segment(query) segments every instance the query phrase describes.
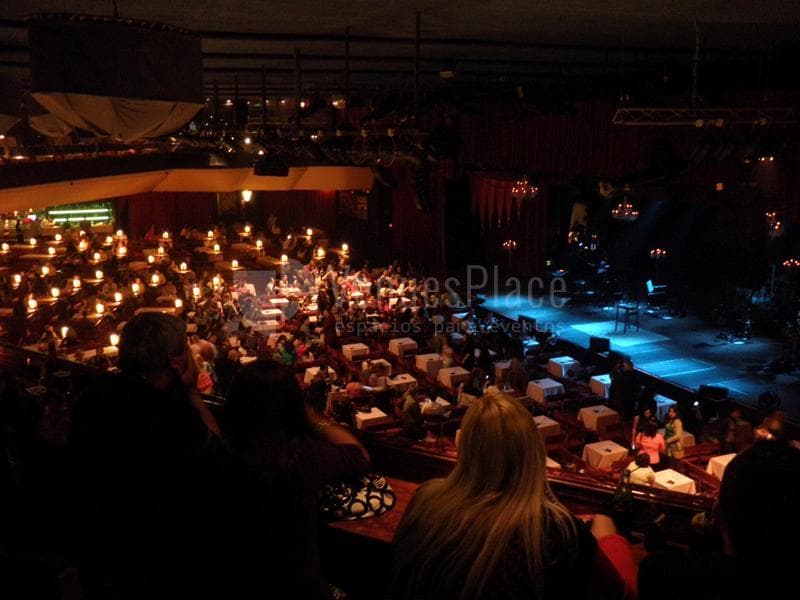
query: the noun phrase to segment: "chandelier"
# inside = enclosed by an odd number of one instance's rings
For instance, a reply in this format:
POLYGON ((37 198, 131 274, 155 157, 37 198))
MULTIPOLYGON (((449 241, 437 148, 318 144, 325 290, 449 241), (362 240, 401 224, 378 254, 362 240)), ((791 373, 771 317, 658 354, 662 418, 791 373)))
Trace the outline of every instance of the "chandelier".
POLYGON ((523 177, 515 182, 511 189, 512 197, 519 200, 533 198, 539 193, 539 187, 535 185, 530 184, 527 177, 523 177))
POLYGON ((633 204, 629 202, 627 195, 629 191, 629 187, 627 185, 624 189, 625 193, 623 199, 616 207, 612 209, 611 214, 612 218, 627 222, 633 222, 639 217, 639 211, 635 208, 633 204))

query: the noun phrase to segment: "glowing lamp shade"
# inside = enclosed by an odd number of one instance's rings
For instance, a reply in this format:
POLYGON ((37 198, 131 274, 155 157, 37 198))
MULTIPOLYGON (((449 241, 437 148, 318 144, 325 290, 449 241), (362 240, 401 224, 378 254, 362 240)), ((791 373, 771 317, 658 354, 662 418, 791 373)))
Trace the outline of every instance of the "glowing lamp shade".
POLYGON ((168 231, 164 231, 162 234, 162 238, 165 240, 168 240, 170 236, 169 232, 168 231))
POLYGON ((250 190, 245 189, 241 191, 241 196, 243 201, 247 203, 252 199, 252 194, 254 193, 250 190))
POLYGON ((342 253, 347 254, 349 251, 349 246, 347 243, 343 243, 341 247, 342 253))
POLYGON ((58 287, 54 287, 50 289, 50 294, 52 298, 57 299, 60 295, 60 290, 58 287))
POLYGON ((93 259, 95 262, 99 262, 101 259, 101 255, 99 252, 95 252, 94 254, 93 252, 93 259))
POLYGON ((321 259, 325 257, 326 252, 325 252, 324 248, 319 248, 317 251, 317 258, 321 259))
POLYGON ((114 295, 114 301, 117 303, 121 303, 123 298, 122 293, 120 292, 115 292, 114 295))
POLYGON ((122 245, 118 247, 117 252, 118 257, 123 257, 127 255, 127 247, 123 245, 122 245))
POLYGON ((63 238, 61 233, 56 233, 54 237, 55 242, 61 242, 63 238))
POLYGON ((131 284, 131 288, 132 292, 134 295, 138 295, 140 291, 140 285, 135 282, 131 284))
POLYGON ((56 251, 55 248, 51 247, 48 247, 48 254, 51 256, 55 255, 56 251))
POLYGON ((105 310, 105 307, 103 303, 99 302, 95 305, 95 307, 96 313, 99 315, 103 314, 105 310))
POLYGON ((288 257, 286 254, 282 254, 280 259, 282 263, 287 263, 288 261, 288 257))
POLYGON ((176 298, 174 302, 175 308, 178 309, 182 308, 183 306, 183 300, 179 298, 176 298))
POLYGON ((261 250, 263 248, 263 244, 262 240, 256 240, 256 246, 258 250, 261 250))
POLYGON ((249 225, 245 225, 244 230, 244 231, 246 234, 250 234, 251 232, 251 226, 249 225))
POLYGON ((32 237, 33 238, 30 238, 29 242, 32 247, 37 245, 37 241, 36 238, 32 237))
POLYGON ((67 336, 69 332, 69 330, 68 326, 62 326, 60 330, 62 339, 65 339, 67 336))
POLYGON ((186 262, 181 262, 179 268, 179 269, 181 272, 185 272, 188 270, 188 266, 186 262))
POLYGON ((35 298, 29 298, 27 304, 28 304, 28 308, 30 311, 34 311, 37 309, 38 303, 35 298))
POLYGON ((312 228, 307 228, 306 231, 306 235, 310 237, 311 236, 313 235, 313 231, 312 228))
POLYGON ((8 243, 2 243, 2 244, 0 247, 0 251, 2 251, 2 253, 6 253, 9 252, 10 247, 8 243))
POLYGON ((124 233, 122 229, 118 229, 116 232, 116 237, 118 238, 122 238, 124 235, 124 233))
POLYGON ((216 242, 213 246, 213 250, 215 253, 219 253, 221 249, 220 245, 217 243, 216 242))
POLYGON ((13 279, 14 283, 17 285, 19 285, 21 283, 22 279, 22 275, 20 274, 14 274, 13 279))
POLYGON ((118 346, 119 342, 120 339, 118 334, 114 333, 111 333, 109 337, 109 341, 111 345, 111 346, 116 347, 118 346))
POLYGON ((192 289, 192 294, 194 298, 199 298, 201 294, 201 291, 199 287, 195 285, 192 289))
POLYGON ((214 237, 214 233, 212 230, 208 230, 207 235, 208 239, 213 239, 214 237))
POLYGON ((79 277, 75 276, 72 280, 72 288, 76 290, 81 288, 81 281, 79 277))
POLYGON ((151 277, 151 284, 154 285, 158 285, 160 280, 159 281, 159 277, 157 274, 153 274, 151 277))
POLYGON ((95 273, 95 278, 98 280, 102 280, 104 277, 104 275, 103 271, 99 270, 96 270, 95 273))
POLYGON ((106 236, 105 240, 105 244, 107 245, 111 245, 113 243, 113 239, 112 236, 108 235, 110 236, 106 236))
POLYGON ((163 246, 159 246, 157 250, 157 254, 161 256, 162 256, 165 254, 165 250, 163 246))
POLYGON ((232 269, 238 269, 239 267, 239 265, 238 260, 235 259, 231 261, 231 265, 232 269))
POLYGON ((41 272, 42 276, 46 276, 49 275, 50 271, 50 268, 46 265, 41 267, 41 272))
POLYGON ((155 257, 152 255, 148 255, 147 260, 148 264, 154 264, 155 262, 155 257))

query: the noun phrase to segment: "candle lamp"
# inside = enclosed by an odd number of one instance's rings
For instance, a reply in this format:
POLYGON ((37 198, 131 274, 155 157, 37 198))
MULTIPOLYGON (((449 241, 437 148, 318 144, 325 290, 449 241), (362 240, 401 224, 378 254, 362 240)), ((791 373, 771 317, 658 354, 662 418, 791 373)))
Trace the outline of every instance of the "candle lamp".
POLYGON ((109 341, 111 345, 111 346, 116 347, 118 346, 120 338, 118 334, 114 333, 111 333, 109 337, 109 341))
POLYGON ((62 339, 66 339, 67 336, 69 332, 69 327, 67 326, 62 326, 60 329, 62 339))
POLYGON ((213 251, 215 254, 219 254, 221 252, 221 248, 219 244, 217 243, 216 242, 213 246, 213 251))
POLYGON ((55 287, 51 288, 50 293, 51 297, 55 300, 56 299, 60 296, 60 290, 58 287, 55 287))
POLYGON ((114 293, 114 301, 118 304, 122 302, 123 298, 123 296, 121 292, 118 291, 114 293))
POLYGON ((86 251, 88 247, 88 243, 85 239, 81 239, 78 245, 78 250, 81 252, 86 251))
POLYGON ((116 236, 119 240, 120 239, 124 237, 124 233, 122 229, 118 229, 116 232, 116 236))
POLYGON ((98 302, 95 306, 96 312, 99 316, 103 314, 105 310, 105 306, 102 302, 98 302))
POLYGON ((9 253, 10 248, 9 244, 4 242, 0 247, 0 253, 5 254, 9 253))
POLYGON ((22 275, 20 274, 15 274, 14 273, 13 278, 14 287, 16 287, 20 285, 22 280, 22 275))
POLYGON ((200 288, 196 285, 192 287, 192 294, 195 299, 199 298, 201 294, 201 292, 200 288))
POLYGON ((131 284, 131 289, 134 296, 138 295, 140 292, 140 285, 136 282, 135 282, 131 284))
POLYGON ((347 254, 349 251, 349 246, 347 243, 343 243, 341 247, 342 252, 343 254, 347 254))
POLYGON ((55 255, 56 251, 54 247, 48 247, 48 255, 53 256, 55 255))
POLYGON ((73 290, 79 290, 81 287, 81 281, 79 277, 75 275, 72 280, 72 284, 73 290))
POLYGON ((208 230, 207 234, 207 238, 210 240, 214 238, 214 234, 213 230, 208 230))
POLYGON ((157 254, 162 257, 165 253, 165 249, 163 246, 159 246, 157 250, 157 254))
POLYGON ((59 244, 62 240, 63 239, 62 234, 58 233, 56 233, 54 237, 54 241, 59 244))
POLYGON ((113 244, 113 240, 112 236, 108 235, 110 236, 106 236, 104 243, 104 245, 109 246, 110 246, 113 244))
POLYGON ((127 254, 127 247, 123 245, 120 245, 117 250, 117 255, 120 259, 121 258, 125 257, 127 254))
POLYGON ((288 263, 288 257, 286 254, 282 254, 280 258, 281 263, 285 264, 288 263))
POLYGON ((153 255, 149 255, 148 254, 147 259, 148 264, 152 264, 151 265, 155 263, 155 258, 153 255))
POLYGON ((186 262, 181 262, 179 268, 180 272, 184 273, 188 271, 188 266, 186 262))
POLYGON ((313 229, 311 228, 307 228, 306 231, 306 235, 310 237, 312 237, 313 233, 313 229))
POLYGON ((231 262, 231 267, 234 271, 235 270, 239 268, 239 265, 238 260, 234 259, 231 262))
POLYGON ((31 297, 30 297, 27 302, 29 312, 35 312, 38 306, 38 303, 35 298, 31 297))
POLYGON ((179 309, 183 307, 183 302, 181 298, 176 298, 174 304, 176 309, 179 309))
POLYGON ((168 231, 164 231, 162 234, 162 239, 167 240, 169 240, 170 235, 168 231))
POLYGON ((257 250, 261 251, 263 248, 263 244, 262 240, 256 240, 256 246, 257 250))
POLYGON ((37 241, 35 237, 31 237, 29 241, 31 247, 35 247, 37 245, 37 241))
POLYGON ((50 270, 49 266, 45 265, 41 267, 41 273, 43 277, 49 276, 50 270))
POLYGON ((99 263, 101 260, 101 254, 98 252, 94 252, 93 255, 93 260, 95 263, 99 263))
POLYGON ((158 274, 153 274, 151 277, 151 285, 155 286, 159 285, 160 280, 158 274))
POLYGON ((95 279, 100 280, 104 279, 104 275, 103 271, 99 270, 96 270, 95 273, 95 279))

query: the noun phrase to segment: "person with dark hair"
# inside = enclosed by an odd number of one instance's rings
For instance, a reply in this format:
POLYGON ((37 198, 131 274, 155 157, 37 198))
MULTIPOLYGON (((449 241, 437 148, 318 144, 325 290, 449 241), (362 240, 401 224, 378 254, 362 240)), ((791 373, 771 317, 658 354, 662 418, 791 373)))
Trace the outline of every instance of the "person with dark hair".
POLYGON ((652 485, 655 479, 655 474, 650 465, 650 455, 644 451, 636 455, 635 460, 628 465, 625 470, 630 474, 630 483, 641 485, 652 485))
POLYGON ((683 423, 679 416, 678 409, 674 405, 669 407, 665 428, 664 441, 666 445, 666 454, 672 459, 680 459, 684 457, 683 436, 683 423))
POLYGON ((727 465, 721 487, 716 515, 723 539, 724 553, 728 558, 727 565, 720 573, 737 573, 737 577, 722 576, 717 583, 727 587, 720 598, 773 598, 787 597, 796 586, 797 567, 800 562, 800 522, 797 511, 800 501, 800 451, 781 441, 767 442, 761 441, 739 454, 727 465))
POLYGON ((83 532, 80 566, 82 584, 87 598, 136 598, 195 593, 192 586, 199 582, 198 556, 201 516, 197 511, 201 477, 196 455, 209 438, 209 431, 219 432, 216 422, 196 392, 197 368, 187 342, 183 321, 162 313, 147 313, 132 318, 123 328, 119 348, 120 374, 100 380, 76 401, 69 438, 75 466, 75 485, 83 532))
POLYGON ((635 417, 634 415, 631 439, 635 439, 636 435, 642 432, 645 424, 650 423, 654 424, 658 430, 661 425, 655 415, 654 404, 644 404, 640 403, 638 413, 635 417))
POLYGON ((218 566, 225 575, 221 597, 233 599, 254 598, 328 598, 328 593, 319 564, 316 491, 328 480, 363 474, 369 469, 370 461, 365 449, 349 431, 321 417, 318 411, 307 408, 300 387, 292 371, 273 361, 259 360, 244 367, 234 379, 223 413, 224 436, 218 472, 219 482, 213 487, 220 497, 215 502, 220 520, 218 527, 225 537, 223 544, 225 551, 218 566))
POLYGON ((634 437, 634 447, 638 453, 645 453, 649 455, 650 465, 660 465, 660 454, 665 452, 666 448, 664 437, 659 433, 655 424, 651 422, 647 422, 642 428, 640 432, 634 437))

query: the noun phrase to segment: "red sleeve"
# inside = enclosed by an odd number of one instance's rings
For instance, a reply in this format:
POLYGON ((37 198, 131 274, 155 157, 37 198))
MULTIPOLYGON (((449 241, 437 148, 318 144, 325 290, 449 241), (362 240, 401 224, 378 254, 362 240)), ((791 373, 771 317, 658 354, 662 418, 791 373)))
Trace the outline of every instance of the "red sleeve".
POLYGON ((628 542, 623 536, 616 534, 605 536, 598 541, 598 551, 595 557, 595 562, 592 572, 592 579, 589 588, 589 598, 612 598, 628 600, 635 600, 637 595, 636 583, 637 579, 637 568, 632 556, 628 542))

